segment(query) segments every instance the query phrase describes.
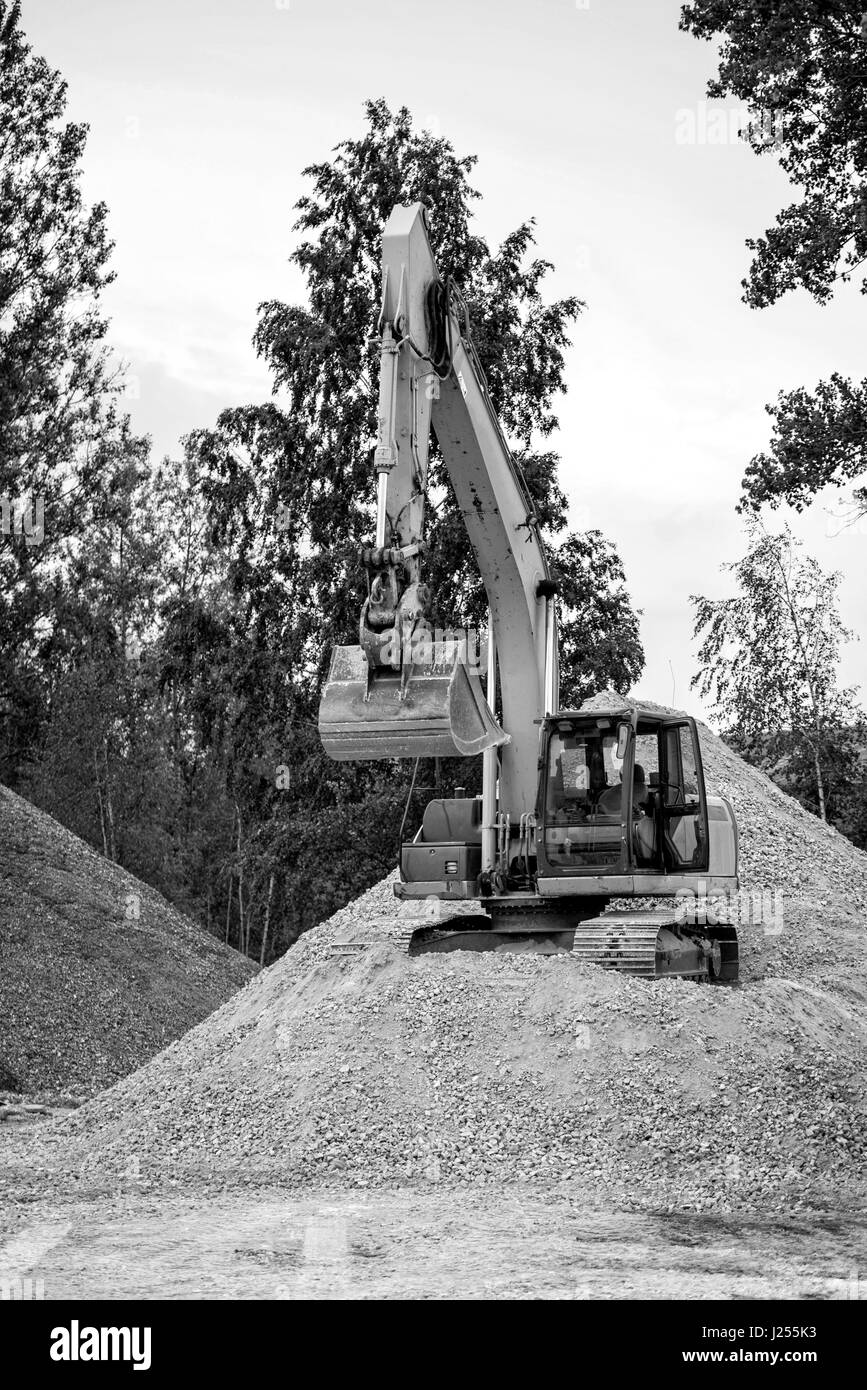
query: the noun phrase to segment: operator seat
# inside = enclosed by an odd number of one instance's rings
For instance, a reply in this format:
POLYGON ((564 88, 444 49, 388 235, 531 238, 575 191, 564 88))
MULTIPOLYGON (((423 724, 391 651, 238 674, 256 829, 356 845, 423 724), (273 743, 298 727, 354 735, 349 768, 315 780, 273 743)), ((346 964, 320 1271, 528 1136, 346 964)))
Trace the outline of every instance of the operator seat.
POLYGON ((622 786, 611 786, 601 793, 596 806, 597 813, 609 816, 618 816, 620 812, 622 799, 622 786))
MULTIPOLYGON (((601 795, 597 804, 598 813, 609 816, 619 816, 622 802, 622 786, 614 786, 606 789, 601 795)), ((644 768, 641 764, 635 763, 633 775, 633 810, 643 811, 648 797, 644 768)))

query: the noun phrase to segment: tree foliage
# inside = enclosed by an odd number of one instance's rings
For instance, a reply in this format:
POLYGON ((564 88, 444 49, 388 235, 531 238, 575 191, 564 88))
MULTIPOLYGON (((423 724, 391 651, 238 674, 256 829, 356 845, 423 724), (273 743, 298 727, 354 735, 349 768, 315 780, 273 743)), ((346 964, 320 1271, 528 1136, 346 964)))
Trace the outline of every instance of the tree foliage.
POLYGON ((740 740, 759 741, 786 734, 795 750, 809 755, 814 772, 819 815, 827 819, 826 766, 829 748, 854 717, 853 691, 839 689, 837 677, 841 644, 851 636, 838 617, 837 598, 840 574, 825 575, 815 560, 799 553, 800 546, 788 528, 778 535, 769 535, 754 520, 748 526, 749 550, 742 560, 723 567, 733 575, 737 592, 730 598, 718 600, 692 595, 695 617, 694 636, 701 639, 698 654, 700 670, 691 684, 712 702, 722 727, 737 729, 740 740))
MULTIPOLYGON (((826 819, 862 849, 867 848, 867 725, 861 712, 855 709, 844 723, 826 725, 820 745, 819 754, 826 819)), ((725 730, 725 739, 734 750, 749 763, 759 768, 783 790, 816 816, 821 814, 816 764, 812 750, 804 740, 786 729, 767 735, 745 735, 738 727, 725 730)))
POLYGON ((8 779, 33 745, 33 731, 38 729, 41 670, 54 622, 51 578, 71 541, 83 533, 91 500, 100 490, 106 452, 112 450, 121 425, 112 406, 112 381, 103 340, 105 329, 99 306, 101 292, 111 278, 105 204, 86 207, 79 186, 87 126, 64 121, 66 87, 59 74, 30 50, 20 27, 20 4, 0 0, 0 500, 4 510, 0 533, 0 702, 5 734, 4 774, 8 779), (28 535, 16 519, 23 509, 32 520, 38 513, 43 519, 28 535))
MULTIPOLYGON (((721 38, 719 69, 707 88, 709 98, 735 97, 745 103, 752 119, 742 134, 759 155, 773 154, 801 196, 779 213, 773 226, 747 244, 755 254, 744 284, 745 301, 757 308, 773 304, 790 289, 803 287, 822 304, 831 297, 836 282, 851 278, 867 260, 867 30, 861 0, 697 0, 682 7, 681 27, 706 40, 721 38)), ((862 292, 867 292, 867 277, 861 280, 862 292)))
MULTIPOLYGON (((478 195, 468 182, 475 158, 458 158, 447 140, 413 128, 408 110, 391 113, 383 101, 366 103, 367 128, 361 139, 341 142, 332 160, 306 169, 314 190, 299 201, 297 229, 302 238, 291 259, 304 271, 309 303, 305 309, 271 301, 261 306, 255 346, 273 373, 275 398, 268 404, 223 412, 217 430, 196 434, 191 441, 208 473, 207 491, 219 532, 245 573, 253 603, 264 612, 278 585, 309 596, 304 615, 294 610, 290 661, 294 684, 306 682, 317 696, 332 644, 354 634, 363 581, 354 557, 354 544, 372 533, 375 490, 369 454, 375 435, 377 349, 372 337, 378 308, 382 229, 394 204, 424 201, 430 206, 433 250, 442 269, 458 279, 470 310, 474 337, 495 406, 512 441, 543 525, 555 533, 565 526, 565 499, 557 481, 558 456, 537 445, 556 429, 553 399, 565 389, 563 373, 569 326, 583 307, 576 297, 546 305, 541 290, 550 264, 533 255, 533 220, 521 224, 495 253, 471 228, 471 209, 478 195)), ((453 496, 434 446, 430 490, 437 502, 430 524, 429 582, 458 622, 479 622, 484 610, 483 591, 453 496)), ((273 611, 287 611, 282 599, 273 611)))
MULTIPOLYGON (((681 27, 704 39, 721 41, 719 69, 707 90, 713 99, 732 95, 745 103, 752 119, 743 134, 758 154, 775 156, 799 195, 779 212, 774 225, 746 243, 755 255, 743 284, 745 302, 759 309, 773 304, 792 289, 803 288, 820 304, 828 303, 838 285, 856 277, 867 260, 867 22, 862 0, 697 0, 682 7, 681 27)), ((741 510, 787 502, 800 510, 825 485, 841 486, 867 471, 867 377, 858 384, 836 374, 810 392, 802 388, 783 394, 767 408, 775 423, 769 449, 753 457, 744 477, 741 510)), ((855 491, 856 512, 864 512, 867 496, 863 487, 855 491)), ((860 276, 860 291, 867 294, 867 276, 860 276)))
MULTIPOLYGON (((770 449, 757 455, 749 464, 744 481, 745 495, 738 510, 757 512, 766 501, 774 508, 784 501, 800 512, 809 505, 817 492, 829 485, 839 488, 867 473, 867 379, 859 385, 834 372, 828 382, 820 382, 812 393, 802 388, 780 394, 776 403, 766 407, 774 422, 770 449)), ((867 488, 863 484, 853 490, 849 522, 867 511, 867 488)))
POLYGON ((554 566, 560 581, 562 614, 560 648, 562 706, 575 707, 598 690, 610 688, 626 693, 631 689, 644 667, 644 654, 639 631, 639 613, 634 610, 626 588, 623 565, 614 545, 596 530, 569 536, 554 553, 554 566))

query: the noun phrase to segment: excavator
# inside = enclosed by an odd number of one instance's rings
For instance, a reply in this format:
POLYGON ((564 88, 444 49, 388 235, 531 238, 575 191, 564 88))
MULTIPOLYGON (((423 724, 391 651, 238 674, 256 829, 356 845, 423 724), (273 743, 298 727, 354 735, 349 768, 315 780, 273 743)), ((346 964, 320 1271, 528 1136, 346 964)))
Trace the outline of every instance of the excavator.
POLYGON ((321 699, 318 728, 325 751, 336 760, 482 756, 482 796, 437 797, 427 802, 419 831, 401 847, 397 897, 436 905, 407 942, 410 955, 459 949, 572 953, 587 962, 646 978, 675 976, 718 984, 738 979, 736 928, 700 905, 737 890, 738 827, 728 799, 707 794, 694 719, 617 697, 565 711, 559 705, 557 586, 528 489, 495 412, 473 341, 468 308, 455 281, 441 278, 431 249, 427 209, 420 204, 394 207, 383 232, 377 430, 373 461, 377 484, 376 534, 357 549, 368 580, 356 645, 335 647, 321 699), (432 590, 424 581, 425 523, 432 428, 488 597, 488 629, 478 644, 463 631, 434 627, 432 590), (476 902, 449 916, 441 904, 476 902))

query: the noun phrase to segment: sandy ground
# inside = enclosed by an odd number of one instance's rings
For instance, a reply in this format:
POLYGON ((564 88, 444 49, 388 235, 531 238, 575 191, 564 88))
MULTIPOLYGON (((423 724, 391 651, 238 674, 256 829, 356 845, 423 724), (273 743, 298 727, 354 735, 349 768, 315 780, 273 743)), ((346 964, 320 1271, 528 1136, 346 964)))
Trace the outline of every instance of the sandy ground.
POLYGON ((857 1276, 867 1265, 867 1223, 840 1214, 794 1220, 594 1211, 582 1206, 582 1195, 561 1189, 475 1193, 462 1190, 397 1190, 366 1197, 334 1191, 307 1194, 225 1194, 217 1198, 122 1196, 106 1200, 37 1205, 17 1215, 15 1234, 4 1234, 0 1257, 17 1254, 19 1267, 39 1248, 38 1260, 20 1275, 43 1281, 45 1299, 335 1299, 540 1298, 563 1299, 833 1299, 867 1297, 867 1282, 857 1276))
MULTIPOLYGON (((46 1109, 13 1115, 13 1093, 0 1106, 0 1286, 57 1298, 273 1298, 867 1299, 867 1029, 867 858, 707 735, 707 764, 714 786, 734 797, 740 826, 744 882, 775 908, 741 919, 742 984, 721 989, 665 979, 652 985, 562 957, 405 956, 403 912, 386 880, 322 924, 184 1037, 64 1119, 60 1102, 93 1090, 39 1092, 46 1109)), ((37 1009, 31 1031, 46 1049, 60 1042, 37 1009)))
MULTIPOLYGON (((54 1199, 47 1193, 9 1194, 0 1212, 0 1281, 51 1299, 544 1299, 867 1299, 867 1220, 848 1212, 800 1213, 795 1217, 606 1210, 592 1190, 572 1185, 510 1185, 500 1189, 455 1188, 435 1183, 363 1193, 338 1189, 244 1191, 238 1183, 220 1193, 149 1194, 133 1181, 113 1193, 54 1199)), ((25 1158, 30 1135, 40 1122, 36 1117, 24 1124, 5 1124, 0 1139, 0 1164, 25 1158)))

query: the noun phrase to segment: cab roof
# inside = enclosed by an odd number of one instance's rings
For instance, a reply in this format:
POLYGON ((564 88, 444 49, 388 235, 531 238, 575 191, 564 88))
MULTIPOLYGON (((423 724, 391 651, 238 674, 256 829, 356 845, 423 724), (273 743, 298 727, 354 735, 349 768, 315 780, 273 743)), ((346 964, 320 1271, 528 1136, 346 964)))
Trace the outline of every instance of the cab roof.
POLYGON ((592 709, 583 708, 562 710, 546 716, 546 724, 553 726, 562 721, 572 720, 579 721, 591 721, 601 718, 624 718, 659 723, 668 722, 672 720, 685 720, 689 717, 673 711, 667 711, 637 703, 620 703, 592 709))

